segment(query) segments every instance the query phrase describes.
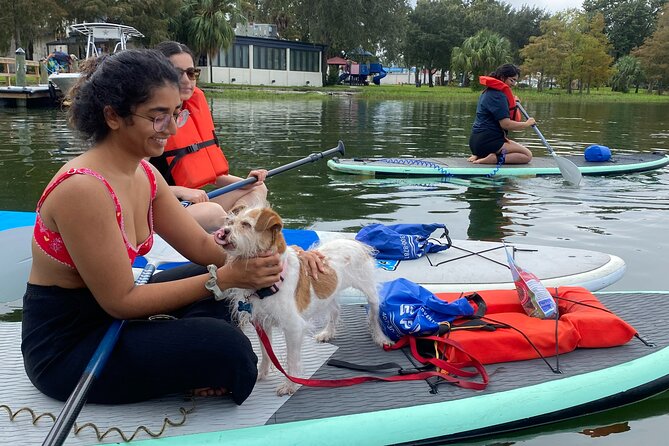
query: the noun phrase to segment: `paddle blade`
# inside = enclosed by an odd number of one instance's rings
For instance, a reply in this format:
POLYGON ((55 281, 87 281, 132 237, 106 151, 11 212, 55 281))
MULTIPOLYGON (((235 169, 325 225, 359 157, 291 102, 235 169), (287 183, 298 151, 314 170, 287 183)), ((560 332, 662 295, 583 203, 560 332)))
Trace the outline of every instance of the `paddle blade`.
POLYGON ((565 158, 555 155, 554 156, 555 160, 562 176, 566 180, 571 184, 575 186, 579 185, 582 179, 582 174, 578 167, 571 161, 565 158))

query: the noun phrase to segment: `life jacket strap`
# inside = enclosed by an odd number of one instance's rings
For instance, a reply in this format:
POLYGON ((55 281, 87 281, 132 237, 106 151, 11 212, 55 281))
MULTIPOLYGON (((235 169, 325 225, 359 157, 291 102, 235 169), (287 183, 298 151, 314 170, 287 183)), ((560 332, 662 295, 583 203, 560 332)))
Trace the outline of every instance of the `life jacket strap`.
POLYGON ((188 146, 170 151, 162 154, 160 158, 165 158, 168 156, 174 156, 168 165, 166 176, 167 184, 173 184, 174 182, 172 175, 172 170, 182 158, 189 154, 194 153, 204 148, 214 145, 219 146, 219 141, 216 134, 212 131, 213 138, 199 143, 194 143, 188 146))

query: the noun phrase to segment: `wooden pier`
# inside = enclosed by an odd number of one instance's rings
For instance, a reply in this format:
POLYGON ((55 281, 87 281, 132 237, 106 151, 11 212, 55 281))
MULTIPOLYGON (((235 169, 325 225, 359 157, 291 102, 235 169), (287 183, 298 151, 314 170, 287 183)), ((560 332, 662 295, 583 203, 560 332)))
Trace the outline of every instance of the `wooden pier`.
MULTIPOLYGON (((7 86, 0 86, 0 106, 7 105, 12 106, 25 107, 29 105, 51 105, 57 101, 59 92, 52 86, 46 83, 35 85, 11 85, 14 78, 15 82, 17 66, 16 59, 11 57, 0 57, 0 79, 5 78, 7 86)), ((25 60, 25 70, 30 73, 39 77, 41 68, 39 62, 35 61, 25 60)))

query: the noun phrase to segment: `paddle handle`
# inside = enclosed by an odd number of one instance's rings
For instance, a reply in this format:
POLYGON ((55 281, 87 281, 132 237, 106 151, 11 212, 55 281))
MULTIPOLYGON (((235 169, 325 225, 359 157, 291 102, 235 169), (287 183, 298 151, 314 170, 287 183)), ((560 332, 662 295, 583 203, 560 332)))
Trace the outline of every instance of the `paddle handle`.
MULTIPOLYGON (((267 178, 306 164, 311 163, 338 153, 343 155, 345 152, 345 148, 343 143, 340 139, 337 146, 331 149, 321 152, 312 154, 306 157, 287 164, 268 171, 267 178)), ((210 199, 254 183, 258 180, 256 177, 249 177, 245 179, 212 191, 207 194, 210 199)))
MULTIPOLYGON (((556 156, 554 150, 548 142, 544 137, 536 124, 531 126, 537 135, 541 140, 545 146, 551 156, 556 156)), ((519 101, 516 101, 516 105, 526 120, 530 117, 519 101)))
MULTIPOLYGON (((126 320, 114 320, 103 337, 85 369, 75 388, 66 402, 44 441, 42 446, 60 446, 64 443, 85 403, 88 392, 94 380, 98 378, 113 350, 126 320)), ((156 269, 156 265, 148 262, 134 283, 138 285, 146 284, 156 269)))

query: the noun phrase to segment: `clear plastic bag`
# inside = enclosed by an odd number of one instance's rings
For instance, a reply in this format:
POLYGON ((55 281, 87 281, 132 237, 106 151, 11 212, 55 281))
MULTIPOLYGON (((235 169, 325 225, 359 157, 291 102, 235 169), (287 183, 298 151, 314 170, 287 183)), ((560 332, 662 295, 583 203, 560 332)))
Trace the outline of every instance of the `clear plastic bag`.
POLYGON ((506 245, 505 246, 505 251, 514 282, 517 291, 522 305, 525 311, 529 316, 544 319, 551 318, 555 316, 557 309, 555 301, 548 291, 535 275, 530 272, 523 269, 515 262, 506 245))

